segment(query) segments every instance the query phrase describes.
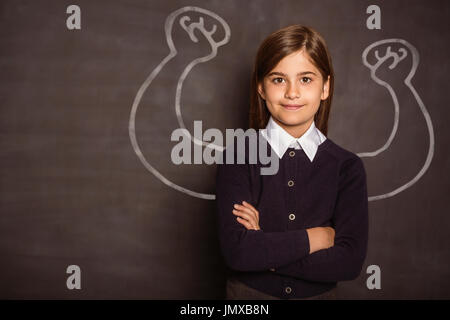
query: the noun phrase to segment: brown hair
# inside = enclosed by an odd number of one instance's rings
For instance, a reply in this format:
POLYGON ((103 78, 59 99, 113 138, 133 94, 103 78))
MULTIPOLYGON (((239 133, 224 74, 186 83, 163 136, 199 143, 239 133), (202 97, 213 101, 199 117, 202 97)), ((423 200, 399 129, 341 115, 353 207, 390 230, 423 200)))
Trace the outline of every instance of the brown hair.
POLYGON ((285 56, 303 49, 311 57, 311 61, 319 70, 324 82, 330 75, 329 94, 327 100, 321 100, 319 108, 314 117, 316 127, 325 135, 327 135, 328 127, 328 119, 330 111, 333 94, 334 84, 334 73, 330 56, 325 41, 319 33, 310 27, 299 25, 290 25, 271 34, 263 41, 258 50, 255 61, 251 83, 250 109, 249 112, 249 127, 257 130, 265 128, 270 117, 270 114, 263 100, 258 93, 258 85, 263 83, 264 78, 285 56))

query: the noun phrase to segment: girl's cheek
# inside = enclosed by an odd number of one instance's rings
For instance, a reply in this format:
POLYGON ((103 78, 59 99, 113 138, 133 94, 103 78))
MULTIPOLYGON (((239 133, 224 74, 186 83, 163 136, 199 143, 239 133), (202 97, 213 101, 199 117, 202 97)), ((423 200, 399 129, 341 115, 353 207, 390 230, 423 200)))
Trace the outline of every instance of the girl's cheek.
POLYGON ((284 88, 280 85, 278 87, 274 86, 270 88, 267 90, 267 94, 269 98, 276 99, 277 99, 284 96, 284 92, 285 92, 284 88))

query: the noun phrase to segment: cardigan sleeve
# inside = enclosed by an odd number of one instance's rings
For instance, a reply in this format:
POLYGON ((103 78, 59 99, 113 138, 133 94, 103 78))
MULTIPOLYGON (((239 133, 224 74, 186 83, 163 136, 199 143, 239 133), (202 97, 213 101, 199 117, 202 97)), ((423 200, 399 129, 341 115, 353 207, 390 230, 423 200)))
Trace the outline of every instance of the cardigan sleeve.
POLYGON ((311 254, 306 257, 295 262, 278 268, 275 272, 281 274, 316 282, 334 282, 348 280, 352 280, 358 277, 361 271, 366 255, 368 240, 368 200, 366 178, 366 174, 362 160, 358 157, 345 162, 343 166, 340 176, 338 196, 336 202, 332 221, 332 225, 335 229, 335 237, 334 246, 327 249, 320 250, 311 254))
POLYGON ((218 213, 218 229, 221 251, 227 266, 238 271, 267 271, 277 265, 289 264, 308 255, 310 250, 308 237, 306 229, 281 232, 265 232, 261 230, 248 230, 236 220, 236 216, 232 212, 234 204, 242 204, 243 200, 251 203, 251 188, 250 169, 248 164, 218 164, 216 180, 216 209, 218 213))

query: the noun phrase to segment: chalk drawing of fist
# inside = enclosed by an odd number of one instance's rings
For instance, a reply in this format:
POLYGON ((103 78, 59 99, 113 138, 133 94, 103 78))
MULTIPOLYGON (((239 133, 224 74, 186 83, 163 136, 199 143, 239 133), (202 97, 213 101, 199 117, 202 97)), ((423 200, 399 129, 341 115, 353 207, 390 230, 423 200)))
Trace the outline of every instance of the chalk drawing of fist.
POLYGON ((400 39, 388 39, 373 43, 364 50, 363 55, 363 64, 370 69, 372 79, 379 84, 385 86, 390 82, 390 74, 395 73, 397 78, 400 77, 402 81, 409 81, 416 71, 418 63, 418 54, 416 48, 404 40, 400 39))
MULTIPOLYGON (((398 132, 400 117, 402 108, 409 108, 415 111, 422 113, 428 131, 429 145, 427 156, 422 167, 416 175, 406 183, 386 193, 369 197, 369 201, 384 199, 391 197, 405 190, 413 185, 425 174, 431 163, 434 153, 434 131, 431 119, 425 105, 411 82, 419 63, 419 54, 416 48, 408 42, 402 39, 385 39, 373 43, 364 50, 362 56, 362 62, 369 69, 372 80, 387 89, 393 101, 394 111, 394 120, 392 129, 389 137, 382 147, 370 152, 357 153, 359 157, 375 157, 388 149, 391 145, 398 132), (417 102, 417 105, 412 104, 404 101, 404 96, 409 93, 404 90, 405 85, 417 102)), ((402 154, 398 158, 405 157, 405 160, 412 158, 417 151, 415 148, 408 148, 404 147, 402 154)))
POLYGON ((217 55, 217 48, 229 42, 231 32, 229 26, 224 19, 212 12, 198 7, 184 7, 170 14, 166 20, 165 28, 166 36, 172 54, 183 54, 194 51, 198 56, 196 62, 205 62, 213 58, 217 55), (181 41, 183 40, 174 41, 175 33, 179 33, 180 28, 187 34, 189 41, 181 41))
POLYGON ((169 127, 176 124, 192 142, 198 145, 212 147, 219 151, 223 151, 224 147, 203 141, 190 133, 187 129, 183 119, 181 98, 183 89, 183 85, 189 74, 196 65, 209 61, 217 56, 218 48, 228 43, 232 34, 229 26, 224 19, 212 12, 198 7, 187 6, 179 9, 169 14, 165 22, 165 35, 170 51, 166 57, 154 68, 142 84, 137 93, 132 106, 129 121, 129 135, 132 146, 141 163, 157 178, 169 187, 194 197, 210 200, 215 200, 215 195, 191 190, 189 185, 185 186, 175 183, 174 179, 170 180, 165 170, 165 166, 160 166, 159 170, 150 162, 155 162, 156 155, 142 149, 139 138, 148 140, 148 136, 140 136, 136 129, 136 121, 139 107, 142 111, 149 111, 158 116, 157 122, 153 116, 147 120, 152 121, 151 126, 161 135, 154 138, 170 140, 170 133, 178 127, 169 127), (163 69, 169 70, 170 76, 164 79, 164 85, 159 84, 159 88, 163 88, 164 93, 158 100, 150 98, 151 104, 141 103, 143 96, 156 95, 155 87, 161 79, 160 74, 163 69), (171 106, 172 110, 167 109, 171 106))

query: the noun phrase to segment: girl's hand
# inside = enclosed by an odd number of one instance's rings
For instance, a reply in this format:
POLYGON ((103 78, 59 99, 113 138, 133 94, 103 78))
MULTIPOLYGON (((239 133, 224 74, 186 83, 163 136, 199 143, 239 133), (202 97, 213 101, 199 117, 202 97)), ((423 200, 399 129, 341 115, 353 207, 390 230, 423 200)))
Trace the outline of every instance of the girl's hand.
POLYGON ((323 249, 327 249, 334 246, 335 233, 335 229, 331 227, 313 227, 315 228, 310 228, 306 230, 308 234, 309 241, 310 247, 310 254, 323 249))
POLYGON ((235 204, 234 207, 233 212, 237 217, 237 221, 246 227, 246 229, 251 230, 260 230, 259 223, 259 213, 253 206, 248 203, 244 201, 241 203, 244 205, 235 204))

